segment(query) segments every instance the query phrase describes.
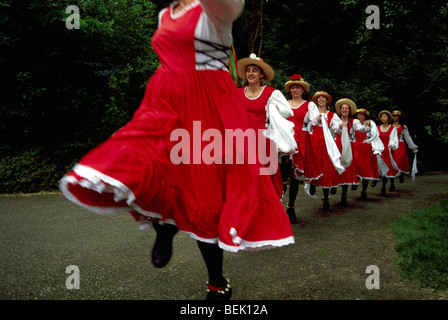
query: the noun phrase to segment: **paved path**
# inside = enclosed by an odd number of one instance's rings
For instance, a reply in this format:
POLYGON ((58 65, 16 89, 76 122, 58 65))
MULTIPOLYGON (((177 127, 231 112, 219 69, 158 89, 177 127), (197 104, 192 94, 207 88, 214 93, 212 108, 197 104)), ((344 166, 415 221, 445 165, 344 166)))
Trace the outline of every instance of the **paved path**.
MULTIPOLYGON (((71 203, 59 193, 29 195, 0 195, 0 300, 40 300, 93 299, 204 300, 205 294, 206 272, 195 241, 182 233, 175 237, 173 260, 163 269, 155 269, 150 262, 150 252, 156 234, 152 231, 140 231, 130 216, 100 216, 89 212, 71 203), (80 273, 80 288, 69 290, 66 286, 66 267, 76 265, 80 273)), ((334 300, 448 299, 446 292, 434 293, 402 279, 394 263, 395 253, 390 223, 447 195, 448 174, 434 174, 417 177, 416 184, 409 179, 403 184, 397 184, 397 191, 385 198, 379 196, 379 186, 369 190, 369 200, 365 202, 358 201, 359 192, 349 192, 349 205, 346 209, 337 204, 339 195, 329 196, 334 208, 328 215, 321 211, 322 200, 310 198, 301 188, 297 202, 298 216, 303 220, 303 224, 292 226, 297 244, 279 249, 257 252, 226 253, 224 270, 234 288, 233 300, 334 300), (365 268, 370 265, 377 265, 380 271, 380 290, 368 290, 365 285, 368 275, 365 268)))

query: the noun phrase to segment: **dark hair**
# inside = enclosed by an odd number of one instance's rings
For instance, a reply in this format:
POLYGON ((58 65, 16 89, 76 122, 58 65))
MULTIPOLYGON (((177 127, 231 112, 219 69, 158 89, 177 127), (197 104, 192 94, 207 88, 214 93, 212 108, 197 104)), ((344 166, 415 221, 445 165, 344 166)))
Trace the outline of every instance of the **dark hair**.
POLYGON ((310 99, 309 93, 306 91, 305 90, 302 94, 302 99, 306 101, 309 101, 310 99))

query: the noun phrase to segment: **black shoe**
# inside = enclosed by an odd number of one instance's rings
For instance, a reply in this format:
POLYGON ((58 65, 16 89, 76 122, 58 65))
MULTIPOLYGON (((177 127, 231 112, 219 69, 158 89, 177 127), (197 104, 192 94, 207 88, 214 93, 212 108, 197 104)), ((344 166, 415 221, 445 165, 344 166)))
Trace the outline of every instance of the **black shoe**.
POLYGON ((362 191, 361 194, 361 195, 359 199, 360 200, 367 200, 367 192, 366 191, 362 191))
POLYGON ((341 197, 341 205, 343 206, 347 206, 347 196, 346 194, 342 194, 341 197))
POLYGON ((309 192, 310 190, 310 195, 314 195, 316 192, 316 185, 314 184, 310 184, 310 188, 309 192))
POLYGON ((221 290, 217 290, 207 283, 208 287, 207 291, 206 300, 230 300, 230 299, 232 295, 232 289, 229 284, 229 282, 228 281, 226 287, 221 290))
POLYGON ((380 181, 376 180, 373 180, 371 184, 371 187, 375 187, 378 183, 380 181))
POLYGON ((381 188, 381 196, 386 197, 387 196, 386 191, 386 189, 385 188, 381 188))
POLYGON ((152 262, 154 266, 158 268, 162 268, 167 265, 171 258, 172 254, 172 245, 173 239, 175 235, 179 229, 175 226, 170 224, 166 224, 160 225, 157 220, 153 224, 155 230, 157 234, 156 240, 154 246, 152 250, 152 262))
POLYGON ((329 211, 330 209, 330 205, 328 200, 324 200, 323 205, 323 211, 329 211))
POLYGON ((298 223, 294 208, 295 207, 289 207, 289 204, 286 212, 287 212, 291 225, 292 224, 296 224, 298 223))

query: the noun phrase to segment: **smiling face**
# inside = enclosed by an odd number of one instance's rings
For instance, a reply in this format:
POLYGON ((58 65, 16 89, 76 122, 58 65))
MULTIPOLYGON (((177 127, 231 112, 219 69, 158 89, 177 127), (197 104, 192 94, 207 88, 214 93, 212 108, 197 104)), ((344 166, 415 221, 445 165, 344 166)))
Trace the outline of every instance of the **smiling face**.
POLYGON ((348 117, 350 113, 350 108, 348 104, 342 104, 341 107, 341 115, 345 117, 348 117))
POLYGON ((317 103, 319 107, 327 107, 328 99, 324 96, 322 95, 317 98, 317 103))
POLYGON ((261 68, 255 65, 248 65, 246 68, 246 73, 245 73, 247 81, 248 81, 249 85, 258 84, 263 77, 264 79, 264 74, 261 68))
POLYGON ((305 92, 305 89, 300 85, 296 84, 292 84, 290 88, 291 97, 300 99, 302 96, 303 92, 305 92))

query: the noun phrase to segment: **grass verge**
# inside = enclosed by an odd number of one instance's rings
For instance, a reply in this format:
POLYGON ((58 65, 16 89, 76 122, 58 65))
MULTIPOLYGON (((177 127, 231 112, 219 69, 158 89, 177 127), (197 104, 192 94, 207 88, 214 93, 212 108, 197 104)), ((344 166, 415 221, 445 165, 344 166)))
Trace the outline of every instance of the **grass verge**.
POLYGON ((392 231, 394 235, 395 247, 398 256, 396 262, 402 276, 407 279, 418 282, 425 288, 432 288, 436 290, 448 290, 448 197, 422 210, 418 210, 411 213, 411 215, 391 224, 392 231))

